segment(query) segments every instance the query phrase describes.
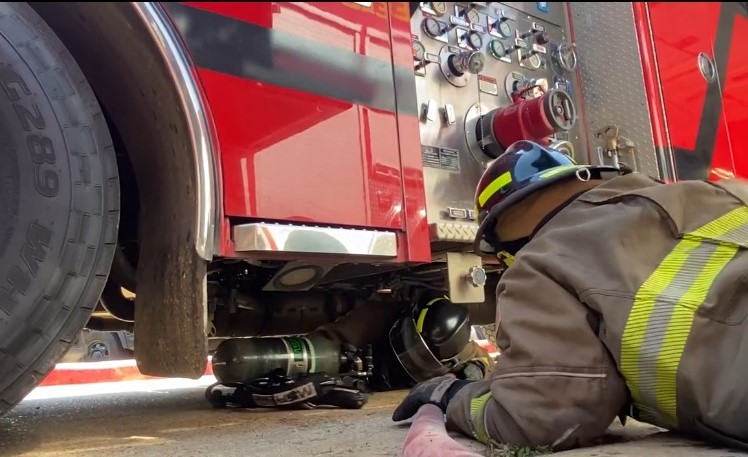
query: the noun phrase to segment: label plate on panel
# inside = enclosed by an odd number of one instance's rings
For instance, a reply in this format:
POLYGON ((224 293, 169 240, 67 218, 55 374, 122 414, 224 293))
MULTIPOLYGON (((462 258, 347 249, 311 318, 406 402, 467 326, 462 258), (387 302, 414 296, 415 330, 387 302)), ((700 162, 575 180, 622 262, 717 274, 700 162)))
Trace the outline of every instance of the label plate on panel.
POLYGON ((453 149, 432 147, 433 146, 422 146, 422 162, 424 167, 435 168, 459 172, 461 169, 460 164, 459 151, 453 149))
POLYGON ((499 90, 498 87, 497 80, 488 76, 484 75, 478 75, 479 89, 482 92, 492 95, 498 95, 499 90))

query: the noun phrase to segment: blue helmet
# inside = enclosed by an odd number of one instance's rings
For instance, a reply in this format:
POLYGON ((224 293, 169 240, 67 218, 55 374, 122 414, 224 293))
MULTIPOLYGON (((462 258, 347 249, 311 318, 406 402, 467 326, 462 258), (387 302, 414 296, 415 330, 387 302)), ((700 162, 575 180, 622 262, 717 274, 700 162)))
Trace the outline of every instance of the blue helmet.
POLYGON ((606 166, 578 165, 566 154, 531 141, 522 140, 514 143, 507 148, 505 152, 490 163, 479 181, 475 194, 476 213, 480 224, 476 237, 474 247, 476 253, 493 254, 502 250, 501 243, 494 235, 496 222, 503 211, 516 204, 530 194, 551 184, 584 173, 590 178, 599 179, 604 172, 612 172, 617 175, 623 172, 617 168, 606 166), (495 250, 487 250, 481 247, 482 240, 495 250))

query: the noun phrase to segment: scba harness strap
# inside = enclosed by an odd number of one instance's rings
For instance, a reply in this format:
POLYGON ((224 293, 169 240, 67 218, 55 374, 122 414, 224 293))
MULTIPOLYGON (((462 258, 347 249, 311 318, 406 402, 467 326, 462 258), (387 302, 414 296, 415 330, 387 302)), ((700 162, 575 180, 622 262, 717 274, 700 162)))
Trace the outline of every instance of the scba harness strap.
POLYGON ((309 402, 323 395, 335 386, 335 380, 322 374, 301 378, 293 379, 286 376, 278 376, 254 380, 249 385, 252 399, 257 406, 272 408, 292 406, 296 404, 309 402))
POLYGON ((311 409, 322 405, 335 406, 347 409, 360 409, 368 400, 367 395, 357 389, 341 385, 339 381, 322 373, 314 373, 293 378, 280 374, 274 374, 267 377, 255 379, 247 383, 234 386, 224 386, 219 383, 211 385, 206 391, 206 399, 216 408, 238 407, 243 408, 274 408, 311 409), (221 386, 234 390, 221 390, 221 386))

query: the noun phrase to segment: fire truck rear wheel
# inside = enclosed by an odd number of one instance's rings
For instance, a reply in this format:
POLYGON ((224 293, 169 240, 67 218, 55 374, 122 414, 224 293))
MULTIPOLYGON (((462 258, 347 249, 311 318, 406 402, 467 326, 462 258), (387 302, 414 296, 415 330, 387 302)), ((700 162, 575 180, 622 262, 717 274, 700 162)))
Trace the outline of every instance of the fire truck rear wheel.
POLYGON ((63 355, 86 324, 102 292, 112 261, 119 219, 119 187, 117 166, 110 135, 99 105, 82 72, 56 35, 28 5, 23 3, 0 3, 0 414, 7 412, 37 386, 63 355))

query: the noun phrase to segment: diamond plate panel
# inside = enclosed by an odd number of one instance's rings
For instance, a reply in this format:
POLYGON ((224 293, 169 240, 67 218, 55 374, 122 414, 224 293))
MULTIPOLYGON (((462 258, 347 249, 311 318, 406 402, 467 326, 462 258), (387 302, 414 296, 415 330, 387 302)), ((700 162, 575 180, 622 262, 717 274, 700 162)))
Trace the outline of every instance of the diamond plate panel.
POLYGON ((465 242, 472 243, 477 235, 478 226, 474 225, 453 223, 432 223, 430 226, 431 241, 438 241, 465 242))
POLYGON ((639 153, 639 171, 658 177, 660 176, 651 127, 632 7, 630 2, 570 2, 574 36, 581 74, 589 139, 593 147, 592 160, 597 162, 596 146, 602 145, 593 135, 607 124, 619 124, 621 135, 635 142, 639 153))

